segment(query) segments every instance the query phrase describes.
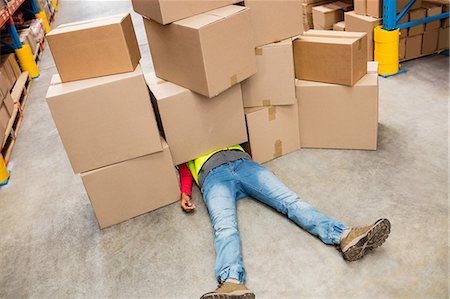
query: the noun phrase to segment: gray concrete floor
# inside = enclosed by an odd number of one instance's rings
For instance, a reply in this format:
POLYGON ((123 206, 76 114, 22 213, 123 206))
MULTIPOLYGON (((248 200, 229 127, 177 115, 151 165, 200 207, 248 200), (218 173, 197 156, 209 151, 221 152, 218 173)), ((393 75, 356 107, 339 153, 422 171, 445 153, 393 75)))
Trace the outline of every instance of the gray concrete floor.
MULTIPOLYGON (((350 225, 362 225, 387 216, 392 222, 392 234, 383 246, 360 261, 352 263, 345 262, 333 247, 327 246, 269 208, 248 198, 238 203, 240 227, 247 273, 247 285, 261 298, 448 298, 448 133, 448 57, 435 55, 405 63, 408 74, 388 79, 380 79, 380 117, 379 150, 375 152, 324 150, 302 150, 271 162, 266 165, 306 200, 324 212, 350 225)), ((41 77, 34 80, 21 131, 11 161, 12 177, 8 186, 0 190, 0 298, 196 298, 215 287, 213 238, 207 211, 196 188, 193 196, 198 208, 194 215, 186 215, 174 204, 105 230, 99 230, 94 214, 79 177, 73 174, 44 98, 50 79, 56 70, 48 49, 40 63, 41 77)), ((54 26, 61 23, 131 11, 129 2, 62 1, 54 26)), ((142 63, 145 70, 151 70, 152 66, 141 18, 134 13, 133 17, 143 56, 142 63)))

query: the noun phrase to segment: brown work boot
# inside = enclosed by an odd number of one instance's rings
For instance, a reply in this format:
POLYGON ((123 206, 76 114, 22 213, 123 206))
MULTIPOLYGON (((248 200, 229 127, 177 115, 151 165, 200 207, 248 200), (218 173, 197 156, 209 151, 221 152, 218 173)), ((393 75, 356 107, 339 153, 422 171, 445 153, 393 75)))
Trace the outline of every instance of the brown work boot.
POLYGON ((383 244, 388 237, 390 230, 391 225, 388 219, 382 218, 384 219, 380 219, 371 225, 359 228, 352 228, 348 234, 341 241, 340 246, 344 259, 348 261, 355 261, 363 257, 365 253, 383 244))
POLYGON ((222 283, 215 291, 204 294, 200 299, 255 299, 255 294, 248 289, 242 284, 227 282, 222 283))

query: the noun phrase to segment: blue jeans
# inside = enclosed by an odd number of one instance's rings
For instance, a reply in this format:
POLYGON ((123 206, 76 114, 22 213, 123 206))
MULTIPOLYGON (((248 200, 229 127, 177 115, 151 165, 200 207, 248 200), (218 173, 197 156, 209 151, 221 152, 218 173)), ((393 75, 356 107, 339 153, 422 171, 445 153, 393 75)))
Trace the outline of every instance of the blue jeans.
POLYGON ((345 228, 345 225, 323 214, 305 202, 301 198, 282 183, 277 177, 264 167, 254 161, 241 159, 232 162, 223 164, 213 169, 207 176, 202 187, 202 194, 210 216, 215 236, 215 242, 216 259, 215 272, 218 282, 222 283, 228 278, 232 278, 244 283, 245 275, 240 243, 240 237, 237 224, 236 200, 250 196, 272 207, 285 215, 303 229, 320 238, 324 243, 336 245, 340 243, 340 238, 345 228))

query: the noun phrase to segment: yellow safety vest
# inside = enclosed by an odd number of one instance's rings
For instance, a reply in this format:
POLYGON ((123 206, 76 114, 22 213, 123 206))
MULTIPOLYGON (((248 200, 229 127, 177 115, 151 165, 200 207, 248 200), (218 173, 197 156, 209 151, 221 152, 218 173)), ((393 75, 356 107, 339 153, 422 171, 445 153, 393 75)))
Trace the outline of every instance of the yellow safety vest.
POLYGON ((235 145, 235 146, 228 147, 219 149, 202 156, 194 160, 192 160, 186 163, 196 183, 198 184, 198 176, 199 172, 206 161, 213 155, 218 152, 228 150, 239 150, 243 152, 245 152, 243 148, 239 145, 235 145))

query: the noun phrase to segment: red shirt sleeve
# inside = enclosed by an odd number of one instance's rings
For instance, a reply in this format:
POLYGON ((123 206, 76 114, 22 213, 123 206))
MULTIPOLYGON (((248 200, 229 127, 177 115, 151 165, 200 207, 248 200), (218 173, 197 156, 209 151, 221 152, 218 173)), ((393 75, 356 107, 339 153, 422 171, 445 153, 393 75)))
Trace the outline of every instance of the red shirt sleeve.
POLYGON ((193 182, 193 178, 191 173, 189 169, 185 163, 180 165, 179 166, 180 188, 182 193, 185 193, 191 196, 192 186, 193 182))

